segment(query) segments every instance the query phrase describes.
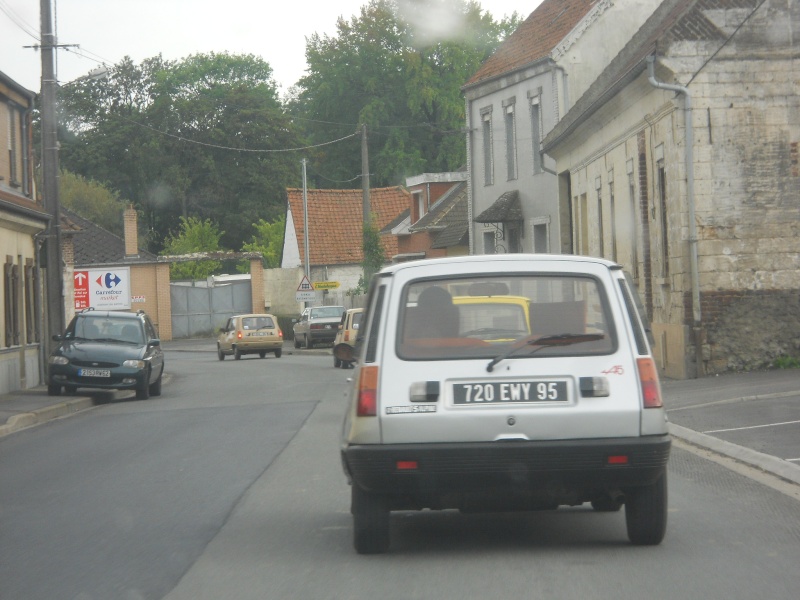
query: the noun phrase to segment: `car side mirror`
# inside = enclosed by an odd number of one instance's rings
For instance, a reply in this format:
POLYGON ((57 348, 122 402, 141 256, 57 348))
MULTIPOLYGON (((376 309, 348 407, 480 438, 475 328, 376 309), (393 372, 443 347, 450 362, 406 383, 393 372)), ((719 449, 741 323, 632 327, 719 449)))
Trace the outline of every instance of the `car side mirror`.
POLYGON ((63 336, 59 334, 55 334, 52 336, 52 340, 58 342, 63 340, 63 336))
POLYGON ((150 339, 148 342, 148 346, 160 346, 160 339, 150 339))

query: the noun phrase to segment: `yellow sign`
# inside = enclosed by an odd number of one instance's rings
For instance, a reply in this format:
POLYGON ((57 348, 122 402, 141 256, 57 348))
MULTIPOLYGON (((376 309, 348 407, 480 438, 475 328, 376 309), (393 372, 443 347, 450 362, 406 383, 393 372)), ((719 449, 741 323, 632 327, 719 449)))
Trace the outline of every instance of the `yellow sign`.
POLYGON ((336 281, 323 281, 321 282, 314 282, 313 286, 315 290, 324 290, 335 289, 340 287, 340 282, 336 281))

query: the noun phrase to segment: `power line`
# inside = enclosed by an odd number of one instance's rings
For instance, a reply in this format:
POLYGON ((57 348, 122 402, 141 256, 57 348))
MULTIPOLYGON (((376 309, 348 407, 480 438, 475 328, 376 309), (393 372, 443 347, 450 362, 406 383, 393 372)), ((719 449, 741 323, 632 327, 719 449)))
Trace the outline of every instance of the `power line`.
POLYGON ((259 149, 237 148, 197 141, 174 134, 168 133, 146 124, 140 123, 122 116, 118 116, 118 118, 144 128, 148 129, 157 133, 177 140, 202 146, 225 150, 255 153, 271 153, 292 152, 317 148, 337 143, 356 136, 356 132, 343 137, 323 143, 301 147, 277 149, 259 149))
POLYGON ((26 34, 38 42, 40 38, 37 28, 28 23, 11 8, 4 0, 0 0, 0 11, 7 15, 10 20, 20 29, 26 34))

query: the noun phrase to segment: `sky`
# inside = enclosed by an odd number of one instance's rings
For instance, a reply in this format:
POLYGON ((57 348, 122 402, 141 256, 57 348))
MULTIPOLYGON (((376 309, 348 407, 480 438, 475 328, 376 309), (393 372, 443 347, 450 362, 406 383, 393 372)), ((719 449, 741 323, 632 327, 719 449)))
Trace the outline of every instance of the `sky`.
MULTIPOLYGON (((129 56, 137 63, 160 53, 165 59, 178 60, 196 53, 224 52, 257 55, 269 63, 282 94, 305 75, 305 39, 315 33, 335 35, 337 17, 351 20, 369 0, 51 0, 58 43, 67 47, 58 51, 56 67, 59 83, 64 84, 106 64, 110 66, 129 56)), ((38 44, 40 16, 40 0, 0 0, 0 71, 27 89, 38 93, 40 89, 41 57, 38 51, 24 47, 38 44)), ((516 11, 525 19, 542 0, 481 0, 481 5, 497 20, 516 11)), ((415 7, 408 16, 422 27, 452 31, 443 13, 427 14, 420 10, 420 5, 431 4, 431 0, 399 0, 415 7)))

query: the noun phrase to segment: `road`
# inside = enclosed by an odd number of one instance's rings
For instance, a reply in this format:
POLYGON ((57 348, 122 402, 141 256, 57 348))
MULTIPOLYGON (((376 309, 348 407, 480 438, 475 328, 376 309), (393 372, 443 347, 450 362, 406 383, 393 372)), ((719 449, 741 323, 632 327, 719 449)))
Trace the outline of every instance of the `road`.
POLYGON ((0 438, 0 596, 3 600, 210 599, 328 599, 607 598, 795 598, 800 585, 800 497, 796 486, 765 482, 732 461, 712 462, 687 445, 676 445, 670 463, 670 520, 665 541, 658 547, 634 547, 627 543, 623 513, 601 514, 582 508, 530 514, 464 515, 455 512, 394 514, 391 552, 379 556, 361 557, 352 550, 348 491, 339 462, 337 447, 349 371, 333 369, 331 357, 302 355, 218 362, 213 353, 179 352, 167 354, 169 372, 174 373, 161 398, 142 401, 114 399, 92 410, 0 438))

